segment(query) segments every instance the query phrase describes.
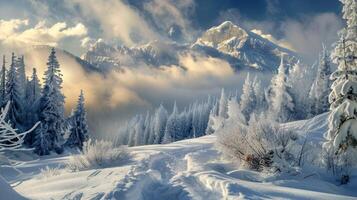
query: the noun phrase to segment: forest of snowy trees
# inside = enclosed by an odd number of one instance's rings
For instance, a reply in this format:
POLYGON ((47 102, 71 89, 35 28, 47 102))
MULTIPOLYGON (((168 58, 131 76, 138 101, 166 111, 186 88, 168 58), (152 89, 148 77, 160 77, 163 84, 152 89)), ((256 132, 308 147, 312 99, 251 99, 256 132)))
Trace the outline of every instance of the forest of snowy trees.
POLYGON ((162 104, 153 112, 155 114, 137 115, 127 122, 120 130, 118 134, 117 142, 121 144, 127 144, 130 146, 167 143, 189 138, 199 137, 208 134, 212 134, 224 119, 228 117, 228 106, 232 106, 237 108, 237 112, 241 112, 244 117, 244 121, 248 123, 252 115, 257 116, 263 115, 278 122, 284 122, 301 119, 305 119, 328 111, 328 95, 330 91, 331 82, 329 78, 331 74, 331 64, 329 60, 329 51, 323 46, 318 62, 312 66, 308 66, 298 62, 293 66, 289 68, 284 64, 284 55, 281 56, 281 63, 278 67, 277 73, 273 75, 270 85, 266 87, 262 86, 262 81, 256 76, 252 77, 248 72, 242 90, 242 94, 238 96, 236 92, 228 95, 223 88, 219 99, 210 97, 206 101, 200 102, 195 102, 188 107, 184 108, 180 112, 175 102, 170 112, 162 104))
POLYGON ((12 127, 21 132, 29 129, 37 124, 36 128, 25 136, 22 140, 26 146, 33 149, 39 155, 47 155, 53 152, 62 153, 65 147, 77 148, 81 149, 83 144, 88 138, 88 130, 86 122, 86 111, 84 105, 84 97, 82 91, 80 95, 77 106, 69 117, 65 119, 64 110, 65 97, 62 92, 62 76, 59 63, 56 57, 56 53, 54 48, 51 49, 47 64, 47 69, 45 72, 42 87, 35 68, 34 67, 31 76, 26 76, 25 69, 25 61, 24 56, 16 57, 13 52, 8 68, 5 56, 3 58, 3 63, 0 78, 0 101, 2 109, 8 104, 6 119, 12 127), (69 131, 69 137, 64 139, 64 133, 69 131))
POLYGON ((145 115, 138 115, 125 124, 125 126, 121 128, 118 140, 118 143, 127 144, 130 146, 135 146, 149 144, 157 144, 168 143, 184 139, 198 137, 205 135, 205 131, 208 123, 211 110, 217 106, 216 100, 210 97, 204 102, 195 102, 187 108, 180 112, 175 102, 171 113, 170 114, 162 104, 156 110, 152 116, 149 112, 145 115))

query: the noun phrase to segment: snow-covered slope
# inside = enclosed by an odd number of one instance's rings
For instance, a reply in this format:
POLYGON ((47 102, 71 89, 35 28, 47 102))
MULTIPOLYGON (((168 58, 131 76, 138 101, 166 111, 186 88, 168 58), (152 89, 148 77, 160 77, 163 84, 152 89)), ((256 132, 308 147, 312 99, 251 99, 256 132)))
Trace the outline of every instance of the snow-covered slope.
POLYGON ((203 33, 202 37, 198 38, 196 42, 190 44, 165 41, 153 41, 144 45, 132 47, 110 45, 101 40, 99 40, 81 57, 85 60, 99 68, 107 70, 113 68, 117 68, 121 66, 130 66, 134 67, 141 64, 156 66, 167 65, 165 66, 178 65, 178 55, 186 53, 191 53, 223 59, 230 63, 235 69, 249 68, 271 71, 276 69, 279 64, 281 54, 284 53, 287 65, 291 65, 297 61, 297 54, 274 43, 252 32, 246 30, 228 21, 220 25, 212 28, 203 33))
MULTIPOLYGON (((352 178, 352 182, 344 186, 337 186, 332 180, 317 174, 284 175, 278 176, 266 174, 262 174, 252 171, 241 169, 236 165, 222 159, 215 147, 216 135, 212 135, 204 137, 182 141, 164 145, 152 145, 129 148, 133 158, 122 166, 88 170, 79 172, 71 172, 64 170, 58 170, 50 175, 38 175, 39 169, 48 166, 62 166, 69 157, 49 158, 28 162, 19 167, 21 171, 33 173, 32 178, 18 181, 14 185, 15 190, 24 196, 33 199, 129 199, 133 200, 140 199, 152 200, 169 199, 202 199, 206 200, 227 199, 336 199, 357 199, 357 191, 352 189, 357 187, 356 174, 352 178)), ((282 125, 286 128, 300 131, 301 136, 308 132, 307 137, 319 144, 322 140, 322 134, 326 129, 326 113, 310 120, 294 122, 282 125)))

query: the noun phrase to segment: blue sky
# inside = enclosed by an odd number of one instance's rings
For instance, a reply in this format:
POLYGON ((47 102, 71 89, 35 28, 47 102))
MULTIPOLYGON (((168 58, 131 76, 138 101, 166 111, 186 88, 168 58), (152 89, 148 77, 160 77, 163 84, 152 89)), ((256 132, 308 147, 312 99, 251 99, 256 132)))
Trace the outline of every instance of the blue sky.
POLYGON ((220 13, 230 10, 235 9, 241 13, 242 17, 253 20, 262 20, 269 19, 278 21, 282 21, 289 18, 300 20, 302 16, 311 15, 327 12, 332 12, 338 14, 340 13, 340 3, 336 0, 222 0, 218 1, 214 0, 196 0, 197 8, 193 19, 203 27, 208 27, 214 24, 215 20, 220 17, 220 13))
POLYGON ((6 44, 23 42, 37 44, 43 42, 45 44, 56 45, 78 55, 86 51, 89 44, 101 38, 114 43, 119 43, 130 46, 144 43, 155 39, 164 40, 168 39, 167 33, 171 26, 178 26, 182 32, 182 37, 187 41, 193 41, 206 29, 228 19, 235 23, 248 29, 259 29, 265 34, 270 34, 280 40, 285 40, 291 43, 297 51, 312 51, 304 53, 315 54, 320 49, 316 47, 324 41, 328 46, 335 40, 337 30, 341 27, 340 12, 341 6, 338 0, 214 0, 105 0, 101 1, 95 0, 0 0, 0 18, 2 22, 16 19, 24 21, 7 24, 7 27, 12 25, 12 32, 3 33, 14 36, 11 41, 0 38, 0 42, 6 44), (57 26, 57 32, 68 29, 67 34, 54 33, 53 26, 59 23, 65 23, 65 25, 57 26), (42 42, 39 36, 46 39, 42 42), (52 29, 51 35, 47 34, 52 29), (307 37, 306 41, 300 40, 307 37), (27 31, 27 35, 21 33, 27 31), (34 33, 29 36, 29 32, 34 33))

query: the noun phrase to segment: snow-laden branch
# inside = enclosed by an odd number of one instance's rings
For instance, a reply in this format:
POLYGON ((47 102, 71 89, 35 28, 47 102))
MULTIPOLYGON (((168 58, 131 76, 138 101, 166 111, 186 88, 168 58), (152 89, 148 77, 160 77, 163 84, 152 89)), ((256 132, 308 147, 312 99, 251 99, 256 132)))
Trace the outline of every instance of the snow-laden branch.
POLYGON ((13 128, 10 123, 6 121, 6 116, 9 110, 10 104, 10 102, 8 102, 5 107, 1 109, 0 118, 0 152, 4 151, 5 150, 15 150, 20 149, 22 145, 27 134, 33 131, 40 123, 41 122, 38 122, 30 129, 26 131, 21 133, 17 133, 17 129, 13 128))

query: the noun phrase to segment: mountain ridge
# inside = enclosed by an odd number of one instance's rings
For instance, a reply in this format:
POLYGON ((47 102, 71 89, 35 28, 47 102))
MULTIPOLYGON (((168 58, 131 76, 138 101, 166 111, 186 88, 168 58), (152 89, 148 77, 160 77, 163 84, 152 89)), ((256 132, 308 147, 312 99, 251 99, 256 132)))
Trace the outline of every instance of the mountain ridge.
POLYGON ((231 64, 233 68, 237 70, 246 69, 253 69, 265 71, 275 71, 280 61, 280 55, 285 54, 285 61, 288 67, 296 63, 299 57, 297 53, 280 46, 272 41, 268 40, 257 34, 236 25, 229 21, 226 21, 221 24, 213 27, 202 33, 202 35, 194 43, 179 43, 171 41, 161 41, 155 40, 143 45, 129 47, 122 45, 110 45, 102 40, 97 41, 81 58, 98 68, 104 69, 104 71, 109 70, 113 67, 118 69, 122 66, 128 66, 133 67, 142 64, 153 66, 162 66, 179 65, 179 55, 186 53, 192 53, 208 57, 212 57, 222 59, 231 64))

